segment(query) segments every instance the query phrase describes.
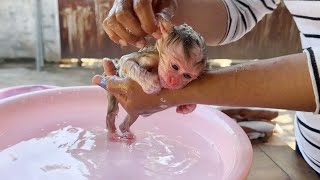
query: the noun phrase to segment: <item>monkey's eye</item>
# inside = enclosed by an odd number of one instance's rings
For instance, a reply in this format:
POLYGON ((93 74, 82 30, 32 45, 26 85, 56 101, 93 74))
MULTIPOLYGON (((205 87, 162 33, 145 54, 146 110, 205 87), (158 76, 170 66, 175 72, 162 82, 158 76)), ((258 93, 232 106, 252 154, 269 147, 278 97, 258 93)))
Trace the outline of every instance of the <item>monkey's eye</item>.
POLYGON ((192 78, 190 74, 185 73, 183 74, 184 78, 189 79, 191 79, 192 78))
POLYGON ((176 64, 172 64, 172 68, 175 70, 179 70, 179 68, 176 64))

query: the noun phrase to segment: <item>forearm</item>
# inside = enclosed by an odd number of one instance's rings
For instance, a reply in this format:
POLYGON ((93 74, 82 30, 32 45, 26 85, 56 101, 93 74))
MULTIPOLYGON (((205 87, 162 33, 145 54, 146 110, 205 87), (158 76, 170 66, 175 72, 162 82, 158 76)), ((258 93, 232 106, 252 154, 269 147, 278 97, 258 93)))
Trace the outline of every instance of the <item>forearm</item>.
POLYGON ((173 23, 178 24, 186 23, 191 26, 203 36, 207 44, 214 46, 218 44, 223 38, 226 32, 227 28, 227 13, 226 9, 222 0, 199 0, 195 1, 189 0, 177 0, 177 9, 174 17, 173 18, 173 23))
POLYGON ((171 103, 176 105, 190 103, 231 106, 261 107, 308 111, 314 111, 316 107, 315 100, 309 73, 306 55, 302 53, 293 55, 292 55, 269 59, 237 66, 233 66, 226 68, 210 72, 206 74, 200 79, 193 82, 179 92, 171 93, 173 94, 168 93, 167 96, 172 96, 167 99, 172 99, 171 103))
POLYGON ((268 0, 260 1, 244 0, 240 1, 230 0, 201 0, 197 1, 185 0, 178 0, 178 7, 173 22, 176 24, 187 23, 196 29, 203 36, 206 41, 207 45, 213 46, 225 44, 236 41, 242 37, 247 33, 266 15, 272 13, 280 1, 268 0))

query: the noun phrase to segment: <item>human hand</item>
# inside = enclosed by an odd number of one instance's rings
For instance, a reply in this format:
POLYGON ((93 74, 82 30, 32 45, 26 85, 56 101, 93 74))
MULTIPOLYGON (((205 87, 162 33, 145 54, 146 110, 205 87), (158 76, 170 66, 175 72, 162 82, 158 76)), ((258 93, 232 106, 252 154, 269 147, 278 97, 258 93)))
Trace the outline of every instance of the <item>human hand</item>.
POLYGON ((195 104, 187 104, 178 106, 177 105, 176 112, 182 114, 187 114, 193 112, 196 108, 197 105, 195 104))
POLYGON ((243 121, 254 120, 258 119, 270 121, 275 118, 279 115, 278 111, 269 110, 265 109, 267 110, 262 109, 262 110, 246 108, 230 108, 226 107, 228 108, 222 108, 221 111, 230 117, 237 120, 238 121, 243 121))
POLYGON ((261 109, 239 108, 230 108, 226 107, 226 108, 219 109, 231 118, 233 118, 238 124, 246 133, 251 141, 254 143, 267 142, 267 140, 271 137, 274 132, 276 128, 276 123, 272 120, 279 116, 278 115, 278 111, 271 110, 265 109, 261 109))
POLYGON ((156 112, 164 110, 170 107, 175 106, 162 101, 161 98, 164 93, 154 94, 146 94, 138 83, 128 78, 120 78, 116 76, 107 76, 103 81, 103 77, 99 75, 95 75, 92 80, 93 83, 103 88, 115 96, 122 106, 127 112, 128 114, 133 115, 139 115, 152 114, 156 112), (103 84, 105 81, 105 85, 103 84))
POLYGON ((99 75, 95 75, 92 79, 93 84, 98 85, 114 95, 127 112, 128 114, 133 115, 140 115, 151 114, 168 108, 174 105, 169 106, 170 102, 162 100, 166 95, 162 93, 156 95, 154 94, 146 94, 138 83, 134 81, 129 78, 122 78, 115 76, 116 70, 112 60, 104 58, 103 63, 104 73, 106 77, 99 75))
POLYGON ((154 38, 159 39, 161 36, 159 29, 157 20, 157 16, 160 16, 167 21, 168 21, 172 18, 177 5, 176 0, 115 0, 111 9, 108 14, 107 18, 103 22, 103 27, 105 31, 108 35, 111 40, 122 45, 123 46, 127 46, 128 43, 135 46, 139 48, 143 48, 146 43, 144 38, 150 33, 154 38))

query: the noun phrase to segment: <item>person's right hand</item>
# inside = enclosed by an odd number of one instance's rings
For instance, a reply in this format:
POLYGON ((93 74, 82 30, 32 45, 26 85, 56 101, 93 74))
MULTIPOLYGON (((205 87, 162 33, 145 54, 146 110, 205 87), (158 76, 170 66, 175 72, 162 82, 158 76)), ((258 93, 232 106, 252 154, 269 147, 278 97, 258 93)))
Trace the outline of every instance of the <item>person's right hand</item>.
POLYGON ((144 38, 150 33, 154 38, 159 39, 161 36, 158 26, 156 16, 159 15, 166 20, 170 20, 172 18, 177 5, 176 0, 115 0, 113 5, 107 17, 103 22, 103 27, 105 31, 108 35, 110 39, 116 43, 126 46, 128 43, 137 47, 140 48, 144 47, 146 43, 144 38))

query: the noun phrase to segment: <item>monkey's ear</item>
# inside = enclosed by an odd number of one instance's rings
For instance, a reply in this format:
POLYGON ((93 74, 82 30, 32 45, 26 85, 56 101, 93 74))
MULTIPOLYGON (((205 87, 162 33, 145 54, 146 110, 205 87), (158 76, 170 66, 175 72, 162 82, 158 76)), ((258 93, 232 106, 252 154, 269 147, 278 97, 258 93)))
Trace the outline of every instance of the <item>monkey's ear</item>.
POLYGON ((167 38, 168 36, 168 31, 165 27, 165 24, 164 26, 165 21, 159 21, 159 24, 161 35, 163 38, 167 38))
POLYGON ((171 31, 173 27, 173 25, 168 18, 165 18, 165 15, 161 13, 160 13, 156 15, 156 18, 159 24, 160 31, 161 35, 163 38, 167 38, 167 37, 171 31))
POLYGON ((163 20, 159 21, 160 30, 162 35, 162 36, 166 38, 170 33, 172 31, 174 24, 173 26, 172 22, 164 20, 163 20))

